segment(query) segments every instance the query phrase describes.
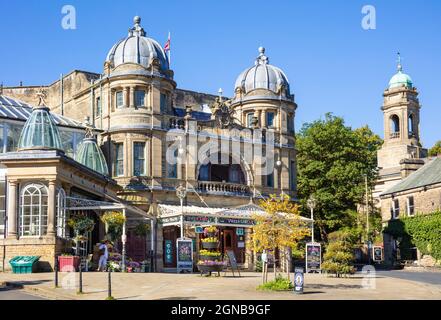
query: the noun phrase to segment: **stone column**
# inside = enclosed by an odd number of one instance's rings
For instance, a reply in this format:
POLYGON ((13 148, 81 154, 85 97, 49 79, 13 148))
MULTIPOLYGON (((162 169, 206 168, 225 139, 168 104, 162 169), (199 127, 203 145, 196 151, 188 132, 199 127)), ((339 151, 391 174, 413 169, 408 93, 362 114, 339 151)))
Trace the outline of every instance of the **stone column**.
POLYGON ((262 128, 267 127, 266 118, 266 113, 267 113, 264 109, 261 113, 261 126, 262 128))
POLYGON ((255 115, 259 121, 259 127, 261 128, 263 127, 262 116, 262 110, 257 110, 255 115))
POLYGON ((128 107, 128 91, 129 91, 128 87, 124 87, 123 90, 123 107, 126 108, 128 107))
POLYGON ((8 228, 8 232, 7 237, 10 238, 17 238, 18 233, 17 232, 17 201, 18 203, 17 194, 17 188, 18 184, 17 181, 9 181, 8 184, 8 198, 7 196, 8 202, 7 210, 8 228))
POLYGON ((131 108, 135 108, 135 89, 134 87, 130 87, 129 97, 129 101, 130 105, 128 106, 131 108))
POLYGON ((54 237, 56 234, 56 180, 50 180, 49 183, 48 205, 48 211, 47 230, 47 236, 54 237))

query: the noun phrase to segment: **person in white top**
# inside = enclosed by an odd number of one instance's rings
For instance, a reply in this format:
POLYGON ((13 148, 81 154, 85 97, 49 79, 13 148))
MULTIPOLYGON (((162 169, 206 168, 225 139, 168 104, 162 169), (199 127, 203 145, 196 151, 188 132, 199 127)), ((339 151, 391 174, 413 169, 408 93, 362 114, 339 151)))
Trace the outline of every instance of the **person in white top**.
POLYGON ((98 271, 106 271, 107 267, 107 262, 109 254, 108 249, 108 245, 109 241, 107 240, 103 240, 105 241, 102 241, 99 247, 100 253, 100 255, 98 267, 98 271))

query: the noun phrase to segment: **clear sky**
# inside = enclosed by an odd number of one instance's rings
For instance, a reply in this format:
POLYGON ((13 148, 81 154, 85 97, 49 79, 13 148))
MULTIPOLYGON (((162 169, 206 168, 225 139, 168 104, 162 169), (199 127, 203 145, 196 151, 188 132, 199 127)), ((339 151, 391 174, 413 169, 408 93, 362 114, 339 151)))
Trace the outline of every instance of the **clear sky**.
POLYGON ((227 95, 232 95, 235 79, 242 70, 252 65, 258 53, 257 47, 264 46, 271 63, 283 69, 288 77, 299 107, 296 119, 297 127, 321 117, 328 111, 344 117, 349 125, 357 127, 367 124, 381 136, 383 131, 381 107, 383 91, 396 70, 397 50, 402 54, 404 71, 412 76, 415 86, 419 89, 422 106, 421 132, 424 145, 429 147, 441 138, 440 122, 441 90, 440 36, 441 32, 441 1, 389 0, 282 1, 276 0, 231 1, 135 0, 116 1, 44 0, 0 0, 1 10, 0 81, 7 85, 18 85, 21 80, 24 85, 50 84, 61 75, 74 69, 101 72, 107 52, 118 39, 125 37, 135 15, 142 16, 142 23, 147 35, 165 44, 169 30, 172 36, 172 67, 178 87, 203 92, 216 94, 220 86, 227 95), (69 3, 76 8, 77 30, 65 30, 61 27, 62 7, 69 3), (377 17, 377 29, 366 31, 361 26, 363 15, 361 11, 364 5, 375 5, 377 17))

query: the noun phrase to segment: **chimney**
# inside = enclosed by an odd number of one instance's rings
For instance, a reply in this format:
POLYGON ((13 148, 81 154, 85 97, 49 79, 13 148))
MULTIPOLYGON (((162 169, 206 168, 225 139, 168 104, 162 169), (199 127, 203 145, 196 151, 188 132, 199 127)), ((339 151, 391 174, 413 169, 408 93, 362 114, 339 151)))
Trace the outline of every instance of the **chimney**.
POLYGON ((411 158, 407 159, 404 159, 400 161, 401 171, 401 175, 402 179, 406 178, 414 172, 421 168, 425 163, 425 161, 421 159, 411 158))

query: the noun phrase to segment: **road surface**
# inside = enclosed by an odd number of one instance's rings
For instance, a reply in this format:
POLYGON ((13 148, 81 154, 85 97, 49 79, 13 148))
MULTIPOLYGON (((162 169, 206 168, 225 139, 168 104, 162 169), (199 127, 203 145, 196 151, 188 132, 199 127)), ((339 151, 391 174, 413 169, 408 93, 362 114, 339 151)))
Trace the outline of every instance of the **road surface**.
POLYGON ((382 276, 396 278, 412 281, 441 286, 441 272, 421 272, 403 271, 399 271, 393 270, 395 271, 377 271, 378 276, 382 276))
POLYGON ((35 296, 18 289, 0 288, 0 300, 47 300, 43 298, 38 296, 35 296))

